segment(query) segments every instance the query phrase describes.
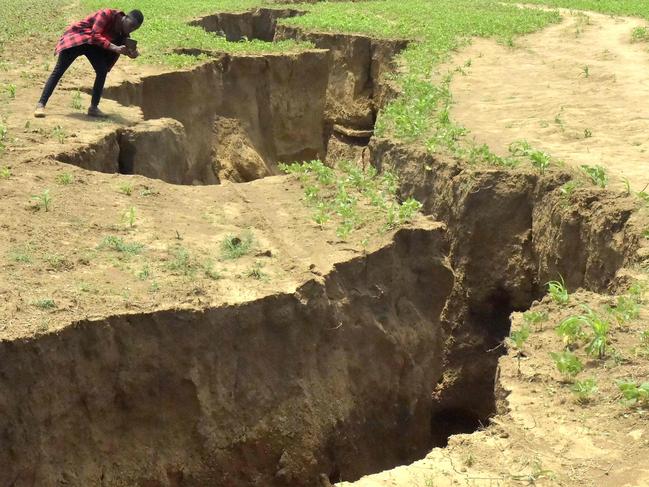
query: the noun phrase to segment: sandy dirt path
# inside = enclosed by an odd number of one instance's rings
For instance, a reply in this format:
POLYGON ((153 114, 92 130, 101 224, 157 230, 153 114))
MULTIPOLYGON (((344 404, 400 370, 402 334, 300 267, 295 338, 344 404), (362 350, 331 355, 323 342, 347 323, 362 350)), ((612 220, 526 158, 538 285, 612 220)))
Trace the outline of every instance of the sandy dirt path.
POLYGON ((454 120, 468 128, 478 143, 487 143, 496 153, 506 154, 510 142, 525 138, 531 144, 572 165, 600 164, 608 168, 612 186, 622 188, 624 176, 629 179, 634 190, 640 191, 649 181, 649 42, 631 42, 632 28, 647 24, 640 19, 614 17, 588 12, 572 12, 564 10, 562 22, 537 33, 514 40, 514 48, 489 40, 476 40, 453 59, 453 66, 464 65, 470 59, 470 66, 455 76, 451 87, 455 103, 452 112, 454 120))

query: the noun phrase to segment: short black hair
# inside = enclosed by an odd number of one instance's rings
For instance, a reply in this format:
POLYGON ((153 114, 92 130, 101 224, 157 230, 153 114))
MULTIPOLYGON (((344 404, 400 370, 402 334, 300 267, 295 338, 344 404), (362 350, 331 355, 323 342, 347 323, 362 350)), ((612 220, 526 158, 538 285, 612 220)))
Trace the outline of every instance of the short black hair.
POLYGON ((132 18, 137 24, 139 26, 141 26, 144 21, 144 17, 143 13, 139 10, 133 10, 128 13, 128 17, 132 18))

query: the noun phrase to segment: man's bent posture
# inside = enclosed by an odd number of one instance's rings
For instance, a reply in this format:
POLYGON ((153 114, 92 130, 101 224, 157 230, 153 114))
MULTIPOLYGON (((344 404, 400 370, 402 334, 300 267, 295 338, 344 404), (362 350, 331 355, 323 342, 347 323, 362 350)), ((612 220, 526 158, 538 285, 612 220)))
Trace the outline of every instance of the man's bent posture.
POLYGON ((45 116, 45 106, 61 78, 74 61, 80 56, 85 56, 91 64, 96 74, 95 82, 93 88, 91 105, 88 110, 88 115, 98 117, 104 116, 98 107, 102 94, 107 74, 112 68, 121 53, 135 59, 139 54, 137 49, 128 47, 124 45, 130 34, 142 25, 144 18, 142 13, 138 10, 133 10, 127 15, 123 12, 111 9, 103 9, 72 25, 66 30, 56 46, 57 63, 44 88, 39 102, 33 115, 40 118, 45 116))

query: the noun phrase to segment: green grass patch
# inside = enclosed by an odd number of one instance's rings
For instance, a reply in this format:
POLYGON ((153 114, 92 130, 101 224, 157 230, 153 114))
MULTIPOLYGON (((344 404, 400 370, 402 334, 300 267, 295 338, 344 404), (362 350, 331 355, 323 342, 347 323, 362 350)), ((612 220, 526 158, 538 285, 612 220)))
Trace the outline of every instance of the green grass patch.
MULTIPOLYGON (((133 38, 138 40, 141 56, 136 62, 152 64, 163 64, 175 67, 182 67, 194 65, 204 59, 193 56, 177 54, 172 51, 176 48, 186 48, 222 51, 236 53, 274 52, 306 47, 307 44, 290 41, 271 43, 255 40, 244 42, 229 42, 224 38, 208 32, 199 27, 188 26, 188 22, 199 16, 226 11, 240 11, 264 5, 263 0, 179 0, 163 2, 156 0, 140 0, 135 4, 129 0, 116 0, 111 3, 111 8, 121 9, 127 12, 136 7, 145 14, 145 22, 139 30, 132 34, 133 38)), ((79 15, 102 8, 107 8, 104 0, 82 0, 79 15)))
POLYGON ((121 253, 135 255, 139 254, 144 250, 144 245, 139 243, 133 242, 125 242, 122 238, 114 236, 106 236, 102 242, 99 246, 99 248, 106 248, 114 250, 121 253))
POLYGON ((297 175, 304 190, 304 199, 307 205, 314 209, 313 218, 314 222, 323 228, 329 221, 336 221, 336 233, 339 238, 346 239, 353 231, 365 226, 368 222, 383 221, 383 230, 393 229, 411 221, 421 208, 422 204, 411 197, 401 203, 397 197, 397 175, 389 171, 379 174, 372 165, 365 170, 347 161, 341 161, 332 169, 318 160, 305 163, 280 164, 280 169, 286 173, 297 175))
POLYGON ((240 235, 227 235, 221 243, 221 257, 226 260, 231 260, 239 258, 249 253, 252 249, 254 241, 253 235, 249 230, 240 235))

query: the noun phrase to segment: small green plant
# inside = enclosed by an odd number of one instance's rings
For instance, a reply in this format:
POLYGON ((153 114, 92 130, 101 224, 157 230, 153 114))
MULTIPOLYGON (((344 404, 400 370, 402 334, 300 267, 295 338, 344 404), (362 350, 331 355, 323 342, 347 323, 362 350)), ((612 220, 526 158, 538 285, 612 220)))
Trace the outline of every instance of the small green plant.
POLYGON ((591 328, 593 334, 589 343, 586 348, 587 353, 591 356, 596 356, 601 359, 605 357, 606 355, 608 344, 608 334, 610 327, 610 323, 602 316, 596 313, 591 309, 586 306, 583 306, 587 313, 585 317, 587 323, 591 328))
POLYGON ((551 156, 545 152, 535 149, 525 140, 519 140, 510 144, 509 149, 510 154, 514 157, 527 157, 533 166, 543 175, 549 167, 552 160, 551 156))
POLYGON ((9 167, 7 166, 2 166, 4 167, 0 167, 0 179, 9 179, 11 176, 11 171, 9 167))
POLYGON ((52 199, 50 195, 49 189, 45 189, 41 194, 32 196, 33 201, 35 202, 38 209, 42 209, 46 212, 48 212, 50 208, 52 203, 52 199))
POLYGON ((28 245, 17 247, 11 250, 8 255, 9 259, 15 262, 21 263, 28 264, 32 262, 32 248, 28 245))
POLYGON ((632 29, 631 34, 631 42, 649 42, 649 28, 644 26, 639 26, 632 29))
POLYGON ((649 330, 645 330, 640 334, 639 341, 640 342, 638 346, 634 348, 634 352, 636 356, 640 357, 649 358, 649 330))
POLYGON ((213 280, 218 280, 223 278, 223 275, 219 272, 213 269, 213 263, 211 262, 207 262, 204 266, 204 271, 205 277, 206 277, 213 280))
POLYGON ((528 311, 523 314, 523 318, 526 324, 530 326, 530 327, 534 326, 537 331, 541 331, 543 322, 547 321, 548 317, 547 312, 543 311, 528 311))
POLYGON ((65 130, 62 126, 58 125, 57 125, 53 128, 52 133, 53 137, 57 139, 60 144, 64 144, 67 137, 67 134, 65 130))
POLYGON ((11 83, 6 86, 6 91, 10 99, 15 99, 16 95, 17 88, 15 84, 11 84, 11 83))
POLYGON ((251 232, 244 232, 241 236, 231 235, 227 235, 221 243, 221 254, 223 259, 230 260, 236 259, 250 252, 252 247, 254 238, 251 232))
POLYGON ((617 383, 619 389, 622 394, 624 401, 629 405, 645 405, 649 404, 649 382, 639 384, 633 381, 627 380, 619 380, 617 383))
POLYGON ((583 370, 583 365, 577 356, 573 353, 569 351, 564 351, 560 352, 550 352, 550 355, 554 362, 559 372, 563 375, 566 380, 573 380, 576 375, 583 370))
POLYGON ((48 298, 44 298, 46 299, 42 299, 34 301, 33 304, 36 307, 43 310, 53 309, 56 307, 55 303, 52 299, 48 298))
POLYGON ((247 276, 257 280, 268 280, 268 275, 262 271, 263 265, 263 264, 259 262, 255 262, 252 267, 247 273, 247 276))
POLYGON ((510 343, 512 343, 517 350, 517 362, 518 372, 520 375, 520 362, 523 355, 523 348, 531 333, 531 329, 525 322, 519 330, 511 331, 509 338, 510 343))
POLYGON ((61 185, 68 185, 72 183, 74 179, 72 175, 73 174, 67 173, 69 172, 64 172, 59 174, 56 177, 56 182, 61 185))
POLYGON ((74 110, 82 110, 83 108, 81 93, 78 89, 73 93, 72 97, 71 106, 74 110))
POLYGON ((589 78, 590 73, 588 64, 581 67, 581 71, 584 78, 589 78))
POLYGON ((125 242, 122 238, 114 236, 106 236, 102 242, 99 246, 99 248, 109 248, 118 252, 128 254, 134 255, 139 254, 143 251, 145 245, 136 242, 130 243, 125 242))
POLYGON ((131 184, 127 183, 126 183, 119 186, 119 192, 120 192, 125 195, 129 196, 131 195, 133 191, 133 187, 131 184))
POLYGON ((623 177, 625 178, 622 178, 624 186, 625 186, 625 193, 627 196, 631 196, 632 192, 630 181, 627 177, 623 177))
POLYGON ((597 393, 598 389, 596 380, 592 378, 587 378, 587 379, 575 381, 571 388, 571 390, 576 397, 577 402, 581 404, 585 404, 591 401, 594 395, 597 393))
POLYGON ((147 263, 144 266, 136 275, 138 279, 144 281, 148 279, 151 275, 150 269, 147 263))
POLYGON ((136 220, 136 210, 134 206, 130 206, 124 214, 123 213, 122 221, 128 224, 129 228, 133 228, 135 226, 136 220))
POLYGON ((179 273, 186 276, 193 276, 195 273, 196 267, 188 250, 182 246, 178 246, 172 251, 170 259, 167 264, 167 269, 173 272, 179 273))
POLYGON ((604 168, 600 165, 596 165, 592 166, 588 165, 580 165, 581 169, 591 180, 594 184, 602 188, 606 187, 608 183, 608 177, 604 168))
POLYGON ((518 330, 510 332, 510 338, 512 342, 518 350, 521 350, 529 337, 531 333, 531 328, 527 324, 523 324, 523 326, 518 330))
POLYGON ((580 186, 579 182, 575 180, 571 180, 562 185, 559 189, 562 197, 565 201, 569 201, 577 188, 580 186))
POLYGON ((586 337, 582 327, 585 322, 583 316, 570 316, 562 321, 557 327, 556 330, 557 334, 563 339, 564 343, 568 348, 573 347, 586 337))
POLYGON ((592 136, 592 131, 590 129, 586 128, 584 130, 584 138, 591 138, 592 136))
POLYGON ((638 318, 640 313, 640 307, 639 303, 629 296, 618 296, 616 299, 616 303, 614 306, 610 306, 606 308, 609 313, 617 322, 620 325, 638 318))
POLYGON ((552 300, 556 303, 560 305, 566 305, 569 301, 569 294, 566 286, 562 277, 560 275, 560 281, 554 280, 547 283, 548 288, 548 292, 552 300))
POLYGON ((649 287, 649 282, 636 280, 629 288, 628 292, 628 296, 636 302, 636 303, 641 304, 645 302, 645 297, 647 290, 649 287))

